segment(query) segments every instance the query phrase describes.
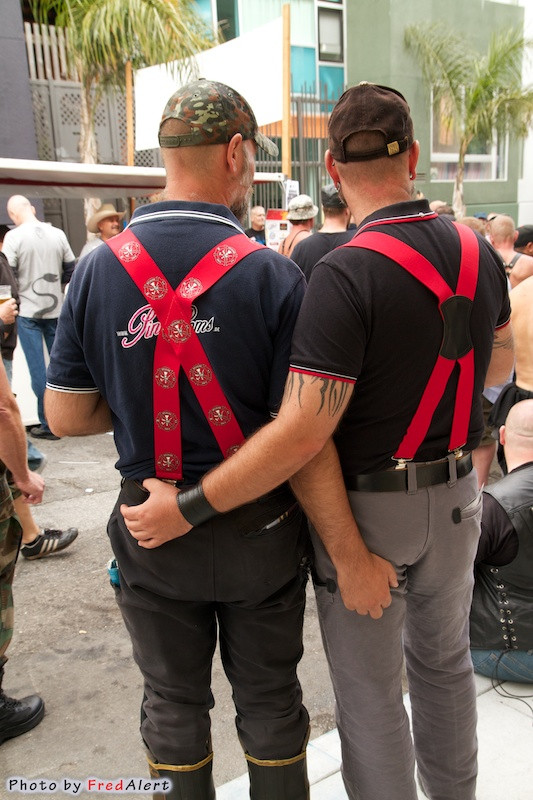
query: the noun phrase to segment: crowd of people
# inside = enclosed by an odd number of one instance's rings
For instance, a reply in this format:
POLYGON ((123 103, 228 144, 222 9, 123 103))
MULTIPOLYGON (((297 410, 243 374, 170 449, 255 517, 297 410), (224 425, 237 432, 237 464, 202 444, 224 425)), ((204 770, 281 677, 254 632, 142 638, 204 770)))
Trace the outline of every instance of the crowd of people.
MULTIPOLYGON (((210 729, 212 659, 217 639, 236 708, 236 725, 248 769, 251 800, 303 800, 309 797, 306 754, 310 723, 296 669, 302 654, 306 581, 311 574, 335 698, 344 783, 349 800, 417 800, 417 784, 429 799, 475 800, 477 768, 475 670, 496 680, 533 681, 533 331, 530 320, 533 285, 533 225, 518 228, 506 214, 479 214, 456 221, 450 205, 418 196, 415 187, 419 150, 407 101, 394 89, 364 82, 345 91, 330 115, 325 163, 331 181, 320 190, 321 210, 306 193, 291 199, 287 212, 290 228, 278 251, 265 246, 265 208, 250 205, 257 148, 275 156, 278 147, 259 131, 253 111, 243 97, 225 84, 199 79, 176 90, 163 111, 158 136, 167 177, 164 199, 136 209, 125 230, 122 212, 106 203, 88 220, 87 229, 97 237, 85 246, 77 264, 63 232, 39 222, 27 198, 11 197, 7 210, 15 226, 3 238, 14 297, 0 306, 0 331, 8 370, 18 329, 38 403, 39 424, 30 435, 51 440, 114 431, 121 485, 107 529, 117 565, 116 596, 144 682, 140 728, 152 777, 171 780, 169 799, 215 800, 210 729), (142 312, 159 323, 126 348, 117 334, 142 312), (402 677, 406 669, 412 709, 412 730, 403 704, 402 677), (492 480, 498 438, 503 478, 492 480), (51 351, 45 390, 43 344, 51 351)), ((0 439, 2 515, 0 670, 11 635, 11 586, 24 516, 18 509, 41 501, 44 481, 28 467, 26 436, 5 372, 0 370, 0 412, 8 424, 0 439)), ((44 703, 37 695, 18 701, 0 695, 0 742, 29 730, 43 718, 44 703)), ((34 532, 21 553, 33 559, 66 548, 78 533, 72 530, 34 532)))

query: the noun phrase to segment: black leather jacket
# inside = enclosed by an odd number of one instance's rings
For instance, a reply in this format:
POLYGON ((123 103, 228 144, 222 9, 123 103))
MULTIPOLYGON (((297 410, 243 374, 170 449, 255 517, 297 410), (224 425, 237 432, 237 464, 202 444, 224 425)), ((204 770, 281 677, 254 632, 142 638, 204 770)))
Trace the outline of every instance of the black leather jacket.
POLYGON ((485 492, 491 494, 507 514, 517 534, 519 544, 517 556, 507 565, 498 567, 483 563, 476 567, 476 579, 470 621, 471 647, 475 649, 502 650, 510 649, 523 650, 533 650, 533 465, 511 472, 500 481, 485 488, 485 492))

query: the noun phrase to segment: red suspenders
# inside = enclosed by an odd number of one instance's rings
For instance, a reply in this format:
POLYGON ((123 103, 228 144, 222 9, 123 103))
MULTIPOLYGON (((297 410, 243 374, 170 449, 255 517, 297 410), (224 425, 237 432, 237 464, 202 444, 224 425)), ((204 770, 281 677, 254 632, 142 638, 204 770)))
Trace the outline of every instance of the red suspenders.
POLYGON ((153 309, 161 325, 155 348, 153 376, 154 450, 157 477, 182 480, 182 455, 178 382, 179 371, 183 369, 214 435, 224 458, 228 457, 240 446, 244 437, 191 322, 193 301, 210 288, 246 255, 262 247, 241 234, 232 235, 208 252, 185 277, 174 292, 149 254, 129 228, 106 242, 153 309))
POLYGON ((413 458, 428 432, 435 411, 443 395, 455 365, 459 365, 459 374, 449 446, 450 452, 459 449, 466 444, 472 405, 475 367, 473 346, 470 335, 470 313, 477 286, 479 262, 479 246, 475 233, 465 225, 456 225, 461 246, 461 262, 456 292, 451 289, 433 265, 423 256, 408 245, 385 233, 364 230, 344 247, 361 247, 381 253, 397 263, 436 295, 444 325, 444 334, 439 355, 414 416, 393 458, 400 460, 409 460, 413 458))

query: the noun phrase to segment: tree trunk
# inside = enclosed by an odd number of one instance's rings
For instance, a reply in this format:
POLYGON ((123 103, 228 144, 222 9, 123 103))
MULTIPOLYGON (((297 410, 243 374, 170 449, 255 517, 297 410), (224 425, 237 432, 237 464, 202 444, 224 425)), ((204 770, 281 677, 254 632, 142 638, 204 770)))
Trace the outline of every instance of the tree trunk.
MULTIPOLYGON (((97 146, 94 128, 95 104, 95 99, 90 81, 83 81, 81 88, 80 134, 79 148, 81 163, 97 164, 97 146)), ((90 218, 101 205, 101 201, 97 198, 90 197, 84 199, 84 206, 85 222, 90 218)))
POLYGON ((464 169, 466 152, 469 144, 469 140, 467 137, 463 137, 460 143, 458 164, 453 193, 453 198, 452 205, 456 219, 460 220, 466 214, 466 207, 464 201, 464 169))

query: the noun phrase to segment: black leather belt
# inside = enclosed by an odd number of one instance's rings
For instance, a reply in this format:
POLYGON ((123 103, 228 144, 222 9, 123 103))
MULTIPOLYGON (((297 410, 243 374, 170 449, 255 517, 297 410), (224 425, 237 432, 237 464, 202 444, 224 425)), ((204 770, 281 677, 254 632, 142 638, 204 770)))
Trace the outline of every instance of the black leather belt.
MULTIPOLYGON (((408 471, 407 466, 405 468, 389 470, 370 474, 360 474, 346 479, 345 483, 347 490, 358 491, 385 492, 408 490, 408 471)), ((415 463, 416 471, 416 484, 418 488, 422 488, 447 482, 450 478, 448 458, 427 463, 415 463)), ((456 460, 457 478, 463 477, 470 473, 473 467, 471 453, 467 453, 456 460)))

